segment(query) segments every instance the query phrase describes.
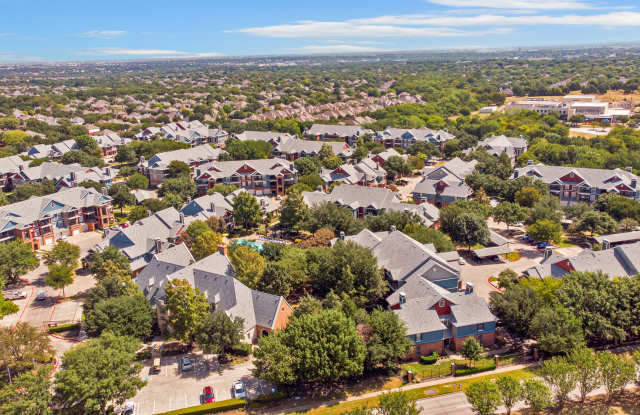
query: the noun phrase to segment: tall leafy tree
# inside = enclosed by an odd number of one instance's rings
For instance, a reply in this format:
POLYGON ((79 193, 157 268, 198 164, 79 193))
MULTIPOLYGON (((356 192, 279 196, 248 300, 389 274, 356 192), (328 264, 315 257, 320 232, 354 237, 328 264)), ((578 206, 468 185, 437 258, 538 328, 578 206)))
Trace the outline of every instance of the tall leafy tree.
POLYGON ((495 207, 493 211, 494 219, 499 222, 504 222, 507 226, 507 230, 509 230, 510 226, 521 222, 525 220, 528 213, 526 209, 522 207, 519 204, 506 201, 502 202, 495 207))
POLYGON ((136 173, 132 175, 126 180, 126 185, 132 189, 145 189, 149 187, 149 179, 145 176, 139 173, 136 173))
POLYGON ((522 387, 519 381, 513 377, 509 376, 501 376, 496 380, 496 384, 500 393, 502 397, 502 404, 506 407, 507 415, 511 415, 511 410, 516 403, 522 398, 522 387))
POLYGON ((19 277, 34 269, 39 265, 39 261, 32 249, 32 246, 20 240, 16 240, 6 243, 0 244, 0 287, 2 287, 8 282, 14 282, 19 277))
POLYGON ((262 218, 260 205, 254 196, 247 192, 242 192, 234 198, 232 203, 234 220, 236 224, 246 229, 251 229, 257 227, 262 218))
POLYGON ((582 232, 589 232, 592 237, 594 233, 603 234, 610 233, 615 231, 618 226, 608 213, 599 211, 588 211, 581 215, 575 224, 576 229, 582 232))
POLYGON ((167 178, 163 180, 162 184, 158 190, 158 195, 163 198, 169 194, 176 195, 180 197, 183 202, 188 197, 192 197, 196 194, 197 190, 195 184, 191 178, 187 176, 180 176, 175 178, 167 178))
POLYGON ((114 183, 109 189, 109 194, 113 200, 113 204, 120 209, 121 213, 122 213, 124 206, 131 205, 135 204, 135 197, 131 192, 129 187, 124 183, 114 183))
POLYGON ((418 415, 420 412, 415 399, 410 398, 407 392, 399 391, 401 392, 396 392, 384 393, 379 397, 376 409, 376 413, 382 415, 418 415))
POLYGON ((481 380, 471 384, 465 391, 466 396, 474 411, 480 415, 490 415, 494 414, 500 403, 502 397, 498 386, 494 383, 488 380, 481 380))
POLYGON ((196 237, 194 242, 191 247, 191 251, 195 259, 199 260, 209 256, 217 252, 218 248, 222 243, 222 235, 217 233, 212 230, 209 230, 201 234, 196 237))
POLYGON ((569 395, 575 388, 577 384, 577 374, 576 369, 570 361, 564 357, 553 357, 552 359, 545 361, 542 367, 541 372, 543 379, 551 389, 557 402, 558 402, 561 407, 569 399, 569 395))
POLYGON ((38 363, 48 361, 54 351, 51 346, 50 339, 47 333, 26 323, 18 322, 14 328, 8 327, 0 327, 0 360, 4 366, 16 371, 22 371, 33 367, 34 362, 38 363))
POLYGON ((174 336, 185 341, 191 340, 206 317, 209 313, 209 304, 207 300, 200 290, 191 286, 186 279, 174 279, 167 282, 165 289, 166 297, 166 305, 169 315, 168 322, 173 331, 174 336))
POLYGON ((25 372, 14 378, 12 383, 4 387, 0 392, 0 413, 8 415, 48 415, 54 413, 51 407, 52 401, 52 396, 50 392, 50 380, 49 376, 50 368, 46 366, 42 366, 33 372, 25 372))
POLYGON ((174 160, 169 163, 167 171, 167 177, 171 178, 175 178, 183 176, 190 176, 190 168, 188 164, 184 162, 176 160, 174 160))
POLYGON ((43 256, 46 264, 48 265, 55 264, 59 264, 64 265, 73 269, 77 266, 80 256, 80 247, 65 241, 59 240, 50 251, 45 252, 43 256))
POLYGON ((216 310, 205 318, 195 337, 196 343, 204 350, 210 353, 222 354, 226 354, 231 352, 243 342, 243 319, 239 317, 232 318, 221 310, 216 310))
POLYGON ((355 234, 362 229, 362 225, 358 222, 349 209, 329 202, 317 204, 310 208, 308 219, 303 229, 314 232, 322 228, 329 228, 336 235, 343 231, 347 235, 355 234))
POLYGON ((545 306, 537 312, 531 323, 531 333, 537 337, 539 348, 552 354, 565 353, 574 348, 584 345, 584 333, 580 319, 561 306, 552 307, 550 306, 545 306))
POLYGON ((73 283, 73 279, 74 273, 72 268, 66 265, 62 264, 51 264, 48 268, 48 272, 44 280, 47 285, 53 288, 58 289, 62 289, 63 293, 63 297, 65 296, 64 291, 65 287, 73 283))
POLYGON ((599 367, 600 381, 606 390, 607 398, 610 402, 616 392, 623 389, 626 385, 635 379, 635 369, 633 363, 626 360, 622 357, 606 351, 597 354, 599 362, 599 367))
POLYGON ((561 234, 562 228, 560 223, 545 219, 541 219, 527 227, 527 235, 531 238, 538 241, 542 241, 549 242, 553 241, 556 242, 560 242, 562 236, 561 234))
POLYGON ((331 309, 311 314, 304 314, 292 318, 286 328, 272 335, 260 338, 259 347, 255 352, 255 376, 280 385, 299 385, 309 382, 327 384, 363 373, 366 350, 361 338, 352 321, 339 310, 331 309))
POLYGON ((296 191, 288 193, 283 203, 280 219, 280 226, 288 230, 299 231, 307 219, 309 214, 309 209, 303 200, 301 192, 294 192, 296 191))
POLYGON ((534 414, 540 413, 543 410, 552 405, 551 394, 549 389, 542 381, 535 379, 529 379, 524 381, 523 386, 523 398, 534 414))
POLYGON ((236 277, 242 282, 250 287, 254 288, 257 287, 262 276, 266 265, 266 261, 259 253, 249 246, 239 246, 232 249, 231 250, 228 257, 234 266, 236 273, 236 277))
POLYGON ((587 395, 599 386, 599 365, 598 356, 594 353, 592 349, 583 346, 572 349, 567 355, 569 363, 573 366, 578 390, 580 394, 581 401, 584 402, 587 395))
POLYGON ((384 311, 380 309, 374 309, 368 319, 368 326, 371 332, 366 342, 367 352, 367 358, 365 367, 370 368, 381 367, 389 369, 396 367, 398 361, 409 353, 413 347, 413 343, 408 339, 406 327, 396 314, 390 311, 384 311))
POLYGON ((133 338, 119 337, 110 333, 105 333, 101 337, 89 340, 86 344, 80 345, 65 353, 62 359, 61 370, 56 373, 54 380, 55 400, 60 406, 63 412, 80 413, 91 415, 102 415, 110 403, 118 405, 122 404, 128 399, 134 396, 136 392, 143 384, 138 375, 142 365, 133 363, 139 342, 133 338))
POLYGON ((463 356, 471 362, 475 362, 480 359, 483 349, 482 345, 478 342, 475 338, 471 337, 462 344, 462 348, 461 352, 463 356))
POLYGON ((487 242, 489 237, 488 227, 485 219, 481 216, 475 213, 467 212, 463 212, 444 223, 441 224, 441 229, 449 235, 454 243, 466 246, 470 249, 474 244, 483 244, 487 242))
POLYGON ((153 318, 153 311, 150 305, 145 298, 140 295, 130 295, 126 296, 116 296, 104 299, 98 302, 92 307, 91 312, 84 314, 85 323, 85 327, 88 334, 94 336, 100 336, 104 331, 109 331, 119 336, 128 336, 140 339, 148 337, 151 333, 153 318))
POLYGON ((90 269, 97 279, 100 280, 112 275, 121 276, 129 276, 131 272, 130 267, 130 263, 126 255, 116 248, 112 246, 106 246, 103 251, 95 251, 90 257, 90 269))

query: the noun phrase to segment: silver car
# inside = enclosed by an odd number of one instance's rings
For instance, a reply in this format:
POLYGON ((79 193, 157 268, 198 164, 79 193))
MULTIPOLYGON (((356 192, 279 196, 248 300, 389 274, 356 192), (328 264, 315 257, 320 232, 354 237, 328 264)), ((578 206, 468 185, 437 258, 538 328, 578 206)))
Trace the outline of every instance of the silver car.
POLYGON ((184 356, 181 361, 182 371, 191 371, 193 368, 192 362, 190 360, 187 356, 184 356))
POLYGON ((247 397, 246 393, 246 389, 243 381, 238 381, 234 383, 233 388, 234 397, 237 398, 245 398, 247 397))

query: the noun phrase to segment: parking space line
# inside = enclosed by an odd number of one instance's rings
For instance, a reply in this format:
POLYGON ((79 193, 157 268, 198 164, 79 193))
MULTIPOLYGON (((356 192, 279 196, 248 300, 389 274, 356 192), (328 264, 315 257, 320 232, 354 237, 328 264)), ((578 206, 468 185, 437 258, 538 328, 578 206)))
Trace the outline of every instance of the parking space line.
POLYGON ((153 403, 153 409, 152 414, 155 414, 156 412, 156 401, 154 398, 153 403))

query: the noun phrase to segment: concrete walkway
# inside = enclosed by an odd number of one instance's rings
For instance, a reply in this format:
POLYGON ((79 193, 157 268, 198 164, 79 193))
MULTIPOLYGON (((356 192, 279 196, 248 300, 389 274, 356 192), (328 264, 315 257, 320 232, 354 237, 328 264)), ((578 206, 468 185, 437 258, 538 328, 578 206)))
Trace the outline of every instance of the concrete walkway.
POLYGON ((444 384, 487 376, 499 375, 503 373, 535 366, 535 364, 520 364, 501 367, 491 372, 484 372, 472 375, 456 377, 446 377, 423 382, 410 384, 391 390, 383 390, 349 397, 345 399, 336 399, 324 402, 312 403, 288 408, 284 410, 272 412, 274 414, 282 414, 296 412, 301 412, 325 406, 330 406, 346 402, 361 400, 377 396, 394 391, 405 391, 444 384))

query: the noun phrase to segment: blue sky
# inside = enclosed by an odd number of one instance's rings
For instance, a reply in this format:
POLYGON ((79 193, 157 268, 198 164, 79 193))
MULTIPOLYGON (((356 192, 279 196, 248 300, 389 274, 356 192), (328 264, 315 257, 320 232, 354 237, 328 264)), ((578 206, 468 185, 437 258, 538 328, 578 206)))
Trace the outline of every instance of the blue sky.
POLYGON ((64 0, 0 0, 0 62, 128 59, 203 56, 238 56, 262 54, 292 54, 374 52, 378 51, 515 47, 640 42, 640 0, 335 0, 312 1, 304 0, 241 0, 237 1, 215 0, 127 0, 88 1, 64 0))

